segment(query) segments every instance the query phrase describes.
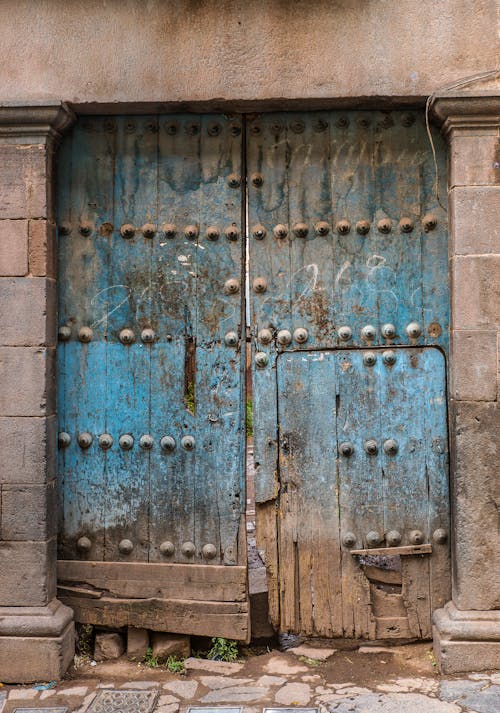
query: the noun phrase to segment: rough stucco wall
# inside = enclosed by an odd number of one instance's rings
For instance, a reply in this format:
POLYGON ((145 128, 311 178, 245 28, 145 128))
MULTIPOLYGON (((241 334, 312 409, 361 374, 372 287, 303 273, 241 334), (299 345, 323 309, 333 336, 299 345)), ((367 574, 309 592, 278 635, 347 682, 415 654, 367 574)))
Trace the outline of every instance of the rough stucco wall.
POLYGON ((1 101, 18 101, 58 99, 74 102, 167 102, 221 99, 249 101, 279 98, 319 98, 378 96, 423 96, 459 78, 494 68, 498 62, 498 21, 496 0, 317 0, 70 0, 1 0, 2 60, 0 71, 1 101))

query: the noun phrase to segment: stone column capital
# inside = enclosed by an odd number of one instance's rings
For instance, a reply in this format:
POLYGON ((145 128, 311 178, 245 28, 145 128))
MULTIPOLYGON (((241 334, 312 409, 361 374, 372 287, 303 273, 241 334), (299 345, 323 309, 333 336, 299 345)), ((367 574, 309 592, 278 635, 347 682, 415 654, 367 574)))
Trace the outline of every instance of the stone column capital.
POLYGON ((442 131, 449 138, 455 132, 474 134, 479 133, 488 133, 498 128, 500 124, 500 71, 494 71, 484 76, 459 82, 454 88, 436 92, 432 97, 429 106, 434 117, 442 126, 442 131))
POLYGON ((0 143, 31 144, 57 144, 64 132, 70 128, 76 119, 74 112, 66 103, 59 102, 24 105, 17 103, 0 103, 0 143))

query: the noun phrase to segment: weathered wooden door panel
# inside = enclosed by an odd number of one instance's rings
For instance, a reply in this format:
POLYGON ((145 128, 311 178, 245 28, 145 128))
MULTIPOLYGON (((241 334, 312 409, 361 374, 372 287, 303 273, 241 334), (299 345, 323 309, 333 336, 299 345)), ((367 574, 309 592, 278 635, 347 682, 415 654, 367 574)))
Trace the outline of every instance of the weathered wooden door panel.
POLYGON ((285 352, 277 360, 278 391, 280 492, 278 502, 281 624, 282 629, 327 636, 388 637, 401 632, 414 637, 430 636, 430 617, 433 593, 429 586, 429 564, 436 555, 441 566, 448 548, 440 540, 439 530, 448 530, 448 512, 441 504, 447 500, 445 367, 442 353, 436 349, 400 349, 394 350, 357 350, 285 352), (400 547, 431 543, 434 554, 398 556, 400 547), (392 577, 390 588, 384 588, 375 570, 380 567, 392 577), (389 549, 382 557, 372 556, 380 547, 389 549), (367 550, 364 556, 353 556, 355 550, 367 550), (438 454, 440 467, 432 467, 438 454), (440 496, 438 508, 434 493, 440 496))
MULTIPOLYGON (((79 122, 62 147, 59 162, 60 343, 59 347, 60 499, 60 556, 64 560, 122 562, 126 572, 133 562, 158 562, 170 567, 185 565, 245 565, 246 557, 241 525, 245 501, 242 318, 243 271, 242 206, 242 120, 213 115, 95 117, 79 122)), ((81 617, 134 622, 140 614, 135 608, 118 614, 109 605, 92 612, 76 602, 81 617)), ((226 612, 238 638, 247 638, 246 600, 226 612)), ((74 571, 60 564, 61 577, 74 579, 74 571)), ((200 568, 193 570, 193 581, 203 582, 200 568)), ((208 626, 216 635, 215 617, 208 626)), ((185 596, 180 587, 177 598, 185 596)))
POLYGON ((257 512, 259 545, 265 551, 269 576, 271 617, 276 626, 301 632, 367 637, 428 635, 431 609, 441 605, 449 593, 449 558, 447 544, 434 547, 431 558, 400 557, 400 574, 381 576, 382 568, 373 566, 369 577, 341 541, 335 514, 339 507, 340 527, 359 536, 360 517, 364 533, 378 533, 382 539, 395 528, 411 532, 411 518, 430 524, 427 533, 446 528, 448 513, 446 419, 443 410, 415 410, 422 388, 444 407, 446 400, 444 374, 449 322, 446 213, 435 189, 445 196, 446 163, 443 141, 433 132, 438 174, 421 112, 349 112, 283 113, 258 116, 249 120, 247 140, 249 237, 257 512), (331 432, 325 436, 322 416, 330 420, 331 398, 335 400, 337 429, 350 424, 355 451, 352 459, 329 459, 331 432), (412 437, 412 448, 390 457, 380 445, 395 425, 412 437), (307 386, 294 393, 294 374, 279 363, 292 352, 303 356, 308 370, 307 386), (361 441, 369 432, 381 448, 376 458, 364 459, 361 441), (292 458, 279 437, 284 423, 295 435, 292 458), (375 366, 370 369, 353 369, 367 349, 375 351, 375 366), (381 370, 383 349, 400 354, 388 371, 381 370), (315 559, 317 537, 335 545, 323 548, 324 568, 315 559), (316 513, 321 534, 315 533, 311 513, 316 513), (422 347, 437 347, 443 351, 421 352, 422 347), (400 587, 391 600, 388 586, 400 587), (335 397, 326 395, 335 379, 335 397), (331 487, 333 500, 320 496, 331 487), (419 366, 408 361, 411 348, 419 366), (311 353, 323 361, 308 363, 311 353), (308 575, 316 586, 304 587, 308 575), (315 587, 327 587, 318 598, 315 587), (401 590, 409 604, 403 607, 401 590))

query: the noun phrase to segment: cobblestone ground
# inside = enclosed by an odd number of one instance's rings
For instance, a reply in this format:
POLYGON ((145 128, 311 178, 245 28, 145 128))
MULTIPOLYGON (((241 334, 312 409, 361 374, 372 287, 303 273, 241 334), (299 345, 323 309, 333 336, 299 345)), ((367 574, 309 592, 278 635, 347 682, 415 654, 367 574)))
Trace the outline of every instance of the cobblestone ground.
POLYGON ((263 708, 316 707, 323 713, 500 713, 500 673, 477 673, 455 678, 438 676, 429 646, 422 644, 387 648, 381 647, 370 648, 362 646, 356 651, 327 649, 324 645, 306 644, 284 652, 274 651, 252 655, 251 649, 239 662, 229 663, 192 658, 185 660, 186 672, 182 675, 175 675, 161 668, 150 669, 145 665, 121 660, 96 664, 92 662, 71 671, 65 681, 43 686, 4 686, 0 688, 0 713, 12 713, 17 710, 70 712, 117 711, 124 713, 139 711, 162 713, 183 713, 191 706, 216 707, 240 706, 243 713, 261 713, 263 708), (123 704, 107 707, 98 695, 107 690, 117 690, 122 692, 118 698, 123 704), (137 705, 137 694, 129 700, 121 694, 136 691, 147 693, 143 708, 137 705))

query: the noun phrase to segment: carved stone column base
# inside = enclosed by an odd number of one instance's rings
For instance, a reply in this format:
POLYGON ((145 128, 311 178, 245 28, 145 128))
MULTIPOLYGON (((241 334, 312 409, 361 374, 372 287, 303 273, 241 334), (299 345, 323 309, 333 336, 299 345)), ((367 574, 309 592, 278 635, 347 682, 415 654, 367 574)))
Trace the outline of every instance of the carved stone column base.
POLYGON ((442 673, 446 674, 493 669, 500 669, 500 610, 478 611, 459 611, 452 602, 448 602, 445 607, 434 612, 433 620, 434 624, 433 630, 434 650, 442 673))
POLYGON ((74 631, 72 610, 55 599, 46 607, 0 607, 0 668, 2 681, 6 683, 28 683, 36 681, 59 680, 63 675, 74 657, 74 631))

